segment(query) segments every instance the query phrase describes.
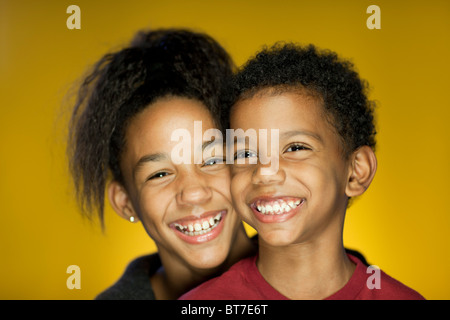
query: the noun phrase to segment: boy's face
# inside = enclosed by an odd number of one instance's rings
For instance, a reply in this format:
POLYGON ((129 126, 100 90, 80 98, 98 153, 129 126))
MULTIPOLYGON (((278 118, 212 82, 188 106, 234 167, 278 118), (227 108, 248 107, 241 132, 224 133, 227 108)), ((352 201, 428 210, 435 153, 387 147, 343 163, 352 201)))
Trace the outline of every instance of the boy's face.
POLYGON ((258 132, 262 129, 279 129, 279 141, 278 154, 268 152, 272 146, 259 141, 257 146, 236 143, 235 153, 240 157, 252 158, 260 154, 270 154, 270 158, 279 157, 278 171, 269 175, 262 174, 262 169, 270 167, 270 164, 251 164, 251 159, 244 164, 233 164, 231 187, 232 197, 236 208, 246 222, 256 229, 263 241, 271 245, 278 246, 311 242, 318 239, 324 240, 328 237, 342 236, 343 221, 347 204, 346 186, 350 176, 351 168, 350 162, 344 159, 338 134, 324 116, 322 106, 315 98, 293 92, 289 92, 278 95, 260 95, 238 102, 233 108, 230 121, 232 129, 254 129, 258 132))

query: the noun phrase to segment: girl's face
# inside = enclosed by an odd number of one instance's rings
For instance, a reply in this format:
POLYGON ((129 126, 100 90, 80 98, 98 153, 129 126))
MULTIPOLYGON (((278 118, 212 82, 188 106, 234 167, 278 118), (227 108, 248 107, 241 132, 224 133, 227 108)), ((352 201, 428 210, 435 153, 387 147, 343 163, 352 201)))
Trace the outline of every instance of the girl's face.
POLYGON ((227 257, 241 223, 232 207, 230 191, 230 174, 228 166, 222 162, 223 156, 223 148, 222 141, 204 137, 204 132, 215 127, 212 117, 204 105, 195 100, 177 97, 158 100, 130 120, 125 136, 126 146, 123 155, 121 165, 127 191, 117 198, 124 204, 125 215, 133 214, 141 220, 145 229, 157 245, 161 257, 168 256, 174 257, 194 268, 211 268, 219 266, 227 257), (201 122, 201 130, 198 122, 194 130, 194 121, 201 122), (180 158, 185 160, 180 165, 180 158))

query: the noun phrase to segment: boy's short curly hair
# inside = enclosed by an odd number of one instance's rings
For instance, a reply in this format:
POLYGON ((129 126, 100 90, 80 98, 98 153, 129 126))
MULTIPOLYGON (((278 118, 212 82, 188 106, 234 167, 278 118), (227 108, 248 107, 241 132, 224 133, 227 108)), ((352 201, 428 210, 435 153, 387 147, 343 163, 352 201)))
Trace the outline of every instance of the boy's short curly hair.
POLYGON ((328 119, 341 137, 344 155, 347 156, 361 146, 365 145, 375 148, 375 144, 374 103, 367 98, 368 84, 359 77, 351 62, 340 59, 336 53, 326 50, 319 50, 314 45, 302 46, 291 43, 278 43, 269 48, 265 48, 243 66, 233 78, 223 96, 223 107, 222 120, 224 126, 229 127, 229 118, 233 105, 242 100, 251 98, 265 90, 270 89, 271 94, 280 94, 284 92, 301 90, 314 96, 319 96, 324 108, 325 114, 329 115, 328 119))

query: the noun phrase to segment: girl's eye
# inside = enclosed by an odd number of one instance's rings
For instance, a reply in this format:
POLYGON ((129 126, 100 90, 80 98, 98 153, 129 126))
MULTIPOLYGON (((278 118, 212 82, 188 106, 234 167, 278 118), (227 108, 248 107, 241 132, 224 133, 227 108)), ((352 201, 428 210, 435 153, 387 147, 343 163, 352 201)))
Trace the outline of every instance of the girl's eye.
POLYGON ((211 166, 217 164, 223 164, 224 162, 223 158, 221 158, 215 157, 217 158, 213 158, 206 160, 203 164, 203 166, 211 166))
POLYGON ((304 150, 311 150, 310 148, 305 146, 306 145, 299 144, 295 144, 290 146, 284 151, 287 152, 294 152, 304 150))
POLYGON ((148 180, 150 180, 162 178, 170 174, 167 172, 159 172, 149 177, 148 180))

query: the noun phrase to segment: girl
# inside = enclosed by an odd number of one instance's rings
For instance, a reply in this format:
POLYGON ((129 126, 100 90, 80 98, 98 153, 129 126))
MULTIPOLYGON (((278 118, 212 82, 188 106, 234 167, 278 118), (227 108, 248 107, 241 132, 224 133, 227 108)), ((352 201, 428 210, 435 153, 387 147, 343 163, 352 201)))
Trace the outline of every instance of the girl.
POLYGON ((220 128, 218 96, 225 79, 232 74, 233 64, 225 50, 209 36, 185 30, 170 29, 138 33, 129 46, 117 52, 105 55, 94 67, 81 85, 70 123, 68 149, 71 170, 79 202, 86 215, 91 216, 96 212, 103 226, 105 188, 112 207, 120 216, 134 223, 140 221, 158 248, 158 253, 136 259, 128 267, 119 281, 100 295, 96 299, 175 299, 185 292, 209 278, 219 275, 237 261, 254 253, 255 247, 248 237, 231 203, 229 169, 222 161, 220 142, 212 139, 193 141, 192 151, 215 148, 210 157, 200 159, 192 157, 190 163, 177 163, 171 156, 176 143, 171 138, 174 130, 187 130, 193 137, 195 121, 201 121, 202 134, 209 129, 220 128))

